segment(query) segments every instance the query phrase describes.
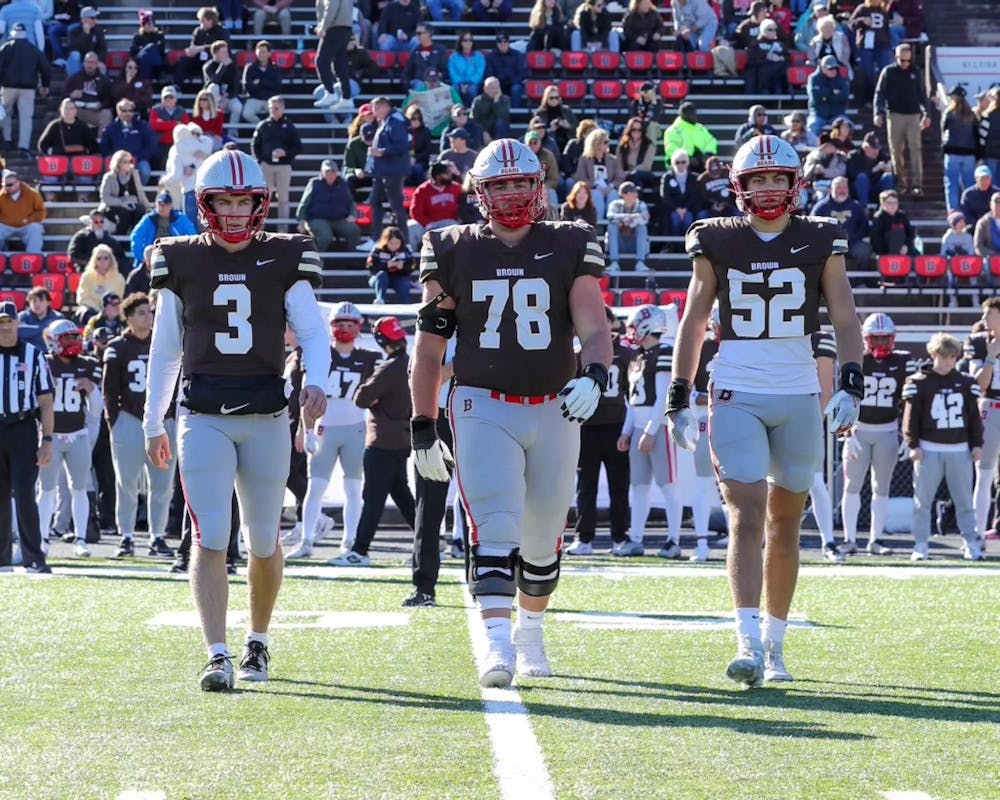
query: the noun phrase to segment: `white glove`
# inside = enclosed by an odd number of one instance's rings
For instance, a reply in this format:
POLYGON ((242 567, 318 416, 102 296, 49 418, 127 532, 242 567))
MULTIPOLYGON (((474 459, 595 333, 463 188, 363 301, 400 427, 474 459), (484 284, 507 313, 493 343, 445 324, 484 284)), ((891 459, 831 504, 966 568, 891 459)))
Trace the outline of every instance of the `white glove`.
POLYGON ((845 439, 844 446, 844 458, 848 461, 856 461, 860 458, 862 450, 862 445, 856 436, 850 436, 845 439))
POLYGON ((451 477, 451 470, 454 466, 454 460, 446 444, 440 440, 435 440, 431 446, 424 449, 414 449, 414 464, 420 476, 427 480, 449 483, 451 477))
POLYGON ((602 394, 600 387, 594 379, 586 376, 570 380, 560 393, 564 397, 561 407, 563 412, 563 416, 571 421, 582 422, 592 416, 596 410, 602 394))
POLYGON ((306 453, 313 454, 319 452, 321 441, 321 435, 312 430, 306 431, 305 444, 306 453))
POLYGON ((860 403, 857 397, 843 390, 839 390, 831 399, 824 412, 827 418, 831 431, 836 434, 850 429, 857 421, 860 410, 860 403))
POLYGON ((671 436, 678 447, 691 451, 695 451, 699 437, 699 427, 697 418, 692 408, 685 408, 667 416, 671 436))

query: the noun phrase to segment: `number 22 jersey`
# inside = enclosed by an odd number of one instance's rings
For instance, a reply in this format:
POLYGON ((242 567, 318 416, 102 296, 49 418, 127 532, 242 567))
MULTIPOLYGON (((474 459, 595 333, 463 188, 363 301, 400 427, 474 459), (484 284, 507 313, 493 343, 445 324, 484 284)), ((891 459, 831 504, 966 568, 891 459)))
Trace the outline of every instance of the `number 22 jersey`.
POLYGON ((763 394, 808 394, 820 391, 810 335, 819 330, 823 272, 828 258, 847 251, 847 237, 842 227, 832 219, 792 216, 786 229, 775 235, 757 233, 746 217, 713 218, 697 222, 687 231, 686 250, 692 258, 703 256, 711 263, 718 285, 721 333, 719 351, 713 371, 714 387, 763 394))

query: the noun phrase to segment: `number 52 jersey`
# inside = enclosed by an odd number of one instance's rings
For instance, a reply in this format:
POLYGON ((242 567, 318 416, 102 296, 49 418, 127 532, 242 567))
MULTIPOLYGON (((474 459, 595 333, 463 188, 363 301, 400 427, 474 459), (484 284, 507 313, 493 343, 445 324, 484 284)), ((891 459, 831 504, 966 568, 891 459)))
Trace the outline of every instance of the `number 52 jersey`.
POLYGON ((697 222, 686 232, 686 250, 692 258, 703 256, 711 263, 718 285, 721 334, 719 350, 712 381, 716 387, 762 394, 808 394, 820 391, 810 336, 819 329, 823 271, 830 256, 847 252, 847 237, 842 227, 832 219, 791 216, 787 227, 777 235, 760 235, 745 217, 713 218, 697 222))

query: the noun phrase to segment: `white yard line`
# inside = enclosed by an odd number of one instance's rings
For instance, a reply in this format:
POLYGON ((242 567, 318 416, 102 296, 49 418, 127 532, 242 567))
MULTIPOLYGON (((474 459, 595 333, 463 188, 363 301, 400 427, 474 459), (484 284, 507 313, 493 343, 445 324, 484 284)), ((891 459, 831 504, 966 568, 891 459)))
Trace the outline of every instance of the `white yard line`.
MULTIPOLYGON (((275 611, 271 625, 271 629, 332 629, 401 627, 409 624, 411 615, 405 612, 381 612, 275 611)), ((196 611, 166 611, 158 614, 146 623, 151 626, 179 627, 184 628, 200 628, 200 621, 196 611)), ((230 610, 227 614, 227 628, 244 628, 249 621, 249 612, 242 610, 230 610)))
MULTIPOLYGON (((554 789, 539 745, 532 729, 527 711, 516 689, 483 689, 482 693, 489 736, 494 758, 494 773, 498 780, 502 798, 506 800, 549 800, 554 797, 554 789)), ((478 609, 466 589, 467 620, 478 673, 484 669, 487 649, 487 640, 478 609)))
POLYGON ((881 793, 886 800, 933 800, 930 795, 920 791, 890 791, 881 793))

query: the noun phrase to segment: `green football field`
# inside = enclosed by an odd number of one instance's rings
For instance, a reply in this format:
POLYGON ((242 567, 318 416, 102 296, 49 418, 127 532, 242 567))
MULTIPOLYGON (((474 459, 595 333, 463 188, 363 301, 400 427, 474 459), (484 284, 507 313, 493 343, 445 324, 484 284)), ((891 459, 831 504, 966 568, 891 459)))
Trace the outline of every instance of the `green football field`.
MULTIPOLYGON (((91 798, 476 798, 676 798, 680 800, 996 800, 1000 789, 1000 567, 936 559, 931 565, 856 560, 847 566, 805 563, 786 643, 786 661, 797 681, 747 692, 726 681, 723 670, 735 649, 723 566, 569 559, 545 629, 555 678, 524 680, 511 691, 480 691, 465 596, 457 567, 444 569, 436 608, 400 609, 411 585, 402 560, 363 571, 290 565, 272 633, 272 681, 223 695, 201 693, 196 678, 205 658, 187 581, 166 576, 163 564, 54 561, 55 576, 1 575, 4 644, 0 657, 0 799, 91 798)), ((232 584, 230 646, 241 642, 247 599, 244 577, 232 584)))

